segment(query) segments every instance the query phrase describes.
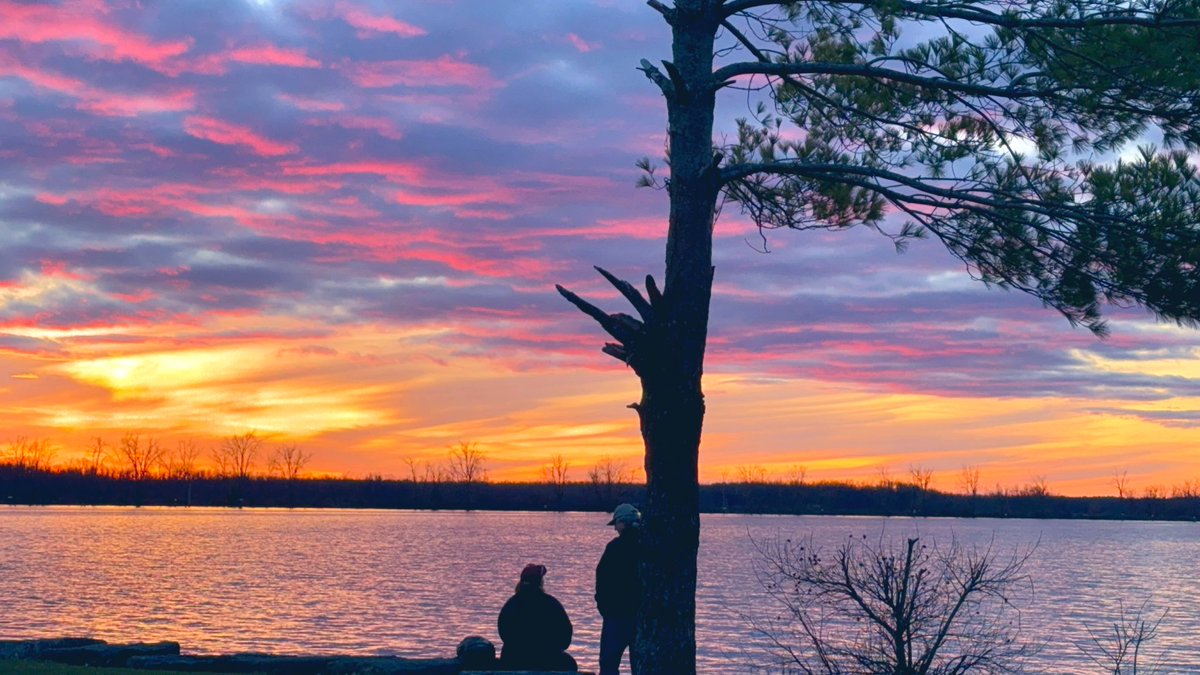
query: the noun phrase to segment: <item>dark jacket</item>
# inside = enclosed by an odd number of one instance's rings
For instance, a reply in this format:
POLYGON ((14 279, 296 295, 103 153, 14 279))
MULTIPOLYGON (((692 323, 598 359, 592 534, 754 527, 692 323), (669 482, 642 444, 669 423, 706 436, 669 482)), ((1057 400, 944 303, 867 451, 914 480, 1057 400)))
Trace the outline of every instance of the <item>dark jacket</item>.
POLYGON ((503 644, 501 656, 501 666, 512 669, 557 669, 563 663, 566 649, 570 646, 573 633, 573 627, 564 608, 557 599, 534 586, 521 585, 516 594, 505 603, 498 618, 498 631, 503 644))
POLYGON ((632 618, 636 615, 641 599, 641 586, 638 573, 640 539, 638 529, 631 527, 608 543, 596 569, 596 585, 595 598, 598 610, 603 618, 632 618))

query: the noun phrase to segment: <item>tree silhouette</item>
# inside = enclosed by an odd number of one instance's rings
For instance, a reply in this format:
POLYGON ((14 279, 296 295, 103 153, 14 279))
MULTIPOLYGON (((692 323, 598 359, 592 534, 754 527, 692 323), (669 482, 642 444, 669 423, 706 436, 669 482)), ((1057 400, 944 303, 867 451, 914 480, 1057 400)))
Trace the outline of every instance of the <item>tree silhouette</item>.
POLYGON ((264 442, 262 438, 254 430, 240 434, 226 436, 219 445, 212 450, 213 457, 219 476, 246 479, 251 476, 258 455, 264 442))
POLYGON ((1105 332, 1103 304, 1140 305, 1162 318, 1194 326, 1200 311, 1200 183, 1186 153, 1200 146, 1200 73, 1193 60, 1200 29, 1200 7, 1195 0, 1033 2, 870 0, 791 2, 776 0, 648 0, 672 29, 672 58, 658 67, 643 59, 640 68, 667 101, 669 177, 661 181, 647 160, 645 183, 663 186, 670 195, 664 285, 647 275, 644 292, 604 270, 598 270, 635 309, 638 317, 605 311, 560 286, 558 291, 614 338, 602 350, 633 368, 643 388, 636 405, 645 446, 647 497, 642 572, 646 589, 635 648, 642 673, 694 673, 696 558, 699 540, 698 456, 705 405, 701 384, 713 280, 712 232, 721 203, 735 203, 762 228, 875 228, 901 247, 914 238, 933 236, 962 261, 969 273, 987 284, 1024 291, 1099 335, 1105 332), (743 88, 755 103, 731 144, 713 145, 716 93, 723 88, 743 88), (1105 163, 1106 159, 1149 129, 1161 136, 1169 151, 1144 148, 1133 160, 1105 163))
POLYGON ((117 453, 123 461, 128 474, 134 481, 140 481, 149 478, 160 465, 165 455, 166 450, 154 437, 144 437, 140 433, 130 432, 123 435, 117 447, 117 453))
POLYGON ((551 457, 550 462, 541 468, 542 477, 544 481, 554 486, 556 499, 557 504, 561 507, 563 500, 565 488, 568 483, 570 464, 561 453, 557 453, 551 457))
POLYGON ((311 458, 311 453, 303 450, 295 443, 288 443, 276 447, 272 454, 269 464, 270 471, 286 480, 293 481, 299 478, 303 469, 311 458))
POLYGON ((448 472, 451 481, 472 484, 486 481, 487 472, 486 467, 486 452, 480 448, 477 443, 469 442, 461 442, 451 447, 448 454, 449 461, 448 472))
POLYGON ((942 549, 922 544, 918 538, 874 544, 865 538, 850 538, 830 554, 820 551, 810 539, 757 542, 762 564, 759 576, 769 594, 785 609, 780 623, 756 626, 775 646, 786 672, 827 675, 850 673, 876 673, 892 675, 943 675, 1020 673, 1028 649, 1017 641, 1016 611, 1008 599, 1025 578, 1022 570, 1030 552, 1003 557, 992 550, 966 547, 954 542, 942 549))

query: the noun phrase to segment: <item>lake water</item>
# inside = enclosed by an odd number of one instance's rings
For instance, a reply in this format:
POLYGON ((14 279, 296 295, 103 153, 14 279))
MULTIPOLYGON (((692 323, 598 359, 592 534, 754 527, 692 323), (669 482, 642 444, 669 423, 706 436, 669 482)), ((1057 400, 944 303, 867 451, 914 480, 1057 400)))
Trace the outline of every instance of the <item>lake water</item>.
MULTIPOLYGON (((178 640, 187 654, 236 652, 384 654, 427 657, 451 657, 460 638, 477 633, 499 643, 494 620, 526 562, 547 564, 546 590, 561 600, 575 624, 572 652, 583 667, 595 669, 600 623, 591 598, 595 563, 613 533, 604 514, 315 510, 63 508, 0 507, 0 639, 87 635, 111 641, 178 640)), ((1124 609, 1166 614, 1149 652, 1160 660, 1160 673, 1200 673, 1200 525, 1189 523, 984 520, 708 515, 702 518, 697 635, 701 673, 743 673, 768 660, 763 641, 751 628, 750 618, 767 619, 780 613, 756 580, 757 556, 751 538, 810 536, 831 550, 850 535, 902 537, 917 534, 927 541, 989 544, 999 552, 1037 545, 1026 570, 1032 581, 1014 596, 1023 636, 1043 645, 1030 671, 1049 673, 1100 673, 1075 645, 1088 642, 1088 626, 1101 631, 1124 609)))

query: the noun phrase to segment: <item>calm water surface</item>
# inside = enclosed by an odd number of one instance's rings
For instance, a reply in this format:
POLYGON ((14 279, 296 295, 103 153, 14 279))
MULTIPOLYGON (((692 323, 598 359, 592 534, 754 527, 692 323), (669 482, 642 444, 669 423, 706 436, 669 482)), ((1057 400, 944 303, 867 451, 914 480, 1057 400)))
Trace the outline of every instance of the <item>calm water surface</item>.
MULTIPOLYGON (((0 639, 87 635, 113 641, 176 640, 187 653, 259 652, 386 654, 429 657, 451 656, 460 638, 476 633, 499 643, 494 620, 526 562, 548 565, 547 590, 561 600, 576 626, 572 652, 583 666, 595 669, 600 625, 591 597, 595 563, 613 533, 602 513, 541 513, 0 507, 0 639)), ((1160 657, 1160 673, 1200 673, 1200 525, 1183 523, 983 520, 707 515, 703 517, 698 599, 699 666, 702 673, 748 673, 769 657, 749 618, 768 619, 779 612, 757 583, 754 538, 810 536, 830 549, 851 535, 904 537, 916 533, 928 540, 988 544, 1001 551, 1037 545, 1028 568, 1032 582, 1015 597, 1023 636, 1044 645, 1031 670, 1048 673, 1099 673, 1075 646, 1088 641, 1087 626, 1100 631, 1125 608, 1167 613, 1150 653, 1160 657)))

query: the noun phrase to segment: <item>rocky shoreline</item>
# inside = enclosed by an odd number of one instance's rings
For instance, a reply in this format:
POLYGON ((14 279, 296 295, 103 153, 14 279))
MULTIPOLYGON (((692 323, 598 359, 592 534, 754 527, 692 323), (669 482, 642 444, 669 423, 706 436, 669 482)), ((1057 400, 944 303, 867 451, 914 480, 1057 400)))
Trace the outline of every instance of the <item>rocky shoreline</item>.
POLYGON ((0 640, 0 661, 16 659, 47 661, 71 665, 115 667, 213 673, 259 673, 275 675, 393 675, 458 675, 466 671, 488 671, 496 667, 496 649, 489 640, 478 636, 471 636, 460 641, 454 658, 426 659, 382 656, 376 657, 342 656, 294 656, 247 653, 224 655, 184 655, 178 642, 114 644, 91 638, 65 638, 22 640, 0 640))

